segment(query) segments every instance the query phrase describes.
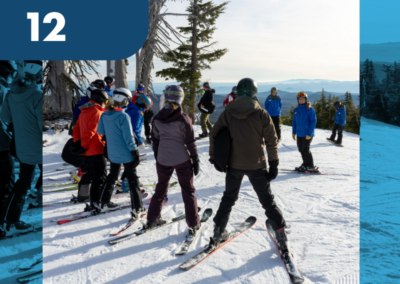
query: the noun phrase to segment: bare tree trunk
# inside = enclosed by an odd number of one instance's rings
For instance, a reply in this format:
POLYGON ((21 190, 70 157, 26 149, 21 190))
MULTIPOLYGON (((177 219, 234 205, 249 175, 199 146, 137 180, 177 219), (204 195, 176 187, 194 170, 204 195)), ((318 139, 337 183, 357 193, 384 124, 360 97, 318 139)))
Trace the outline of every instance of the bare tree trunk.
MULTIPOLYGON (((190 94, 189 111, 188 115, 192 121, 193 125, 195 123, 195 119, 196 99, 196 89, 197 81, 196 77, 197 65, 197 18, 193 18, 192 44, 191 70, 190 89, 190 94)), ((197 0, 193 0, 193 15, 197 16, 197 0)))
POLYGON ((140 61, 140 56, 142 49, 140 49, 136 54, 136 69, 135 84, 134 89, 136 89, 136 86, 140 83, 141 77, 141 70, 142 65, 140 61))
POLYGON ((115 80, 115 62, 117 61, 113 60, 107 60, 107 76, 113 77, 115 80))
POLYGON ((50 101, 50 109, 57 112, 62 113, 73 113, 72 104, 74 94, 73 90, 69 90, 67 85, 62 79, 62 74, 68 74, 68 65, 67 61, 51 61, 53 67, 51 75, 51 80, 52 80, 55 91, 51 92, 50 101))
POLYGON ((128 88, 127 77, 126 78, 127 70, 127 66, 129 63, 128 59, 123 59, 125 60, 107 61, 107 75, 113 77, 115 80, 115 88, 128 88))

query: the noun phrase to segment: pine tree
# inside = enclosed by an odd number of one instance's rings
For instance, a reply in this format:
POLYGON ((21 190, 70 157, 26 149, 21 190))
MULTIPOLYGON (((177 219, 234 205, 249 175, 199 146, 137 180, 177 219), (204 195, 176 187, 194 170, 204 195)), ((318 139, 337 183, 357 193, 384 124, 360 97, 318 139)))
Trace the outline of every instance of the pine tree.
POLYGON ((192 4, 185 10, 193 15, 193 17, 188 18, 188 26, 177 28, 181 34, 190 35, 186 43, 182 44, 174 50, 166 53, 161 57, 162 61, 172 63, 173 67, 164 69, 160 71, 156 72, 156 76, 164 78, 167 80, 171 79, 180 82, 180 85, 184 90, 186 94, 182 107, 192 120, 193 122, 196 109, 196 99, 202 95, 203 89, 200 85, 200 80, 202 75, 201 71, 207 69, 211 69, 210 63, 218 60, 229 51, 226 49, 211 49, 216 42, 210 43, 212 36, 216 29, 216 21, 221 14, 225 12, 228 2, 217 5, 210 1, 203 4, 203 0, 194 0, 192 4), (199 44, 206 44, 200 48, 199 44))

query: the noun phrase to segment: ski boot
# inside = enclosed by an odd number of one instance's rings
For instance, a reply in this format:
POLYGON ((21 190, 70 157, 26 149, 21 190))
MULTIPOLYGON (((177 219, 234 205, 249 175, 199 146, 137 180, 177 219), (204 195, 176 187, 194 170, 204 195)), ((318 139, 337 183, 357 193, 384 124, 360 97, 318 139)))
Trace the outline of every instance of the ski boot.
POLYGON ((163 225, 167 223, 167 221, 161 218, 155 221, 149 221, 142 227, 145 229, 151 229, 161 225, 163 225))
POLYGON ((93 204, 97 207, 98 211, 98 215, 100 213, 109 212, 107 211, 112 211, 120 209, 120 207, 119 205, 112 202, 108 202, 110 203, 106 203, 96 206, 98 204, 96 203, 93 204))
POLYGON ((335 145, 342 145, 342 143, 338 141, 334 142, 335 145))
POLYGON ((3 230, 5 231, 5 237, 11 237, 18 234, 22 234, 30 232, 34 230, 34 228, 33 226, 22 221, 17 221, 19 222, 5 222, 3 226, 3 230))
POLYGON ((283 227, 283 228, 276 230, 275 231, 275 235, 280 252, 281 250, 282 256, 283 258, 287 258, 289 255, 288 241, 285 229, 287 227, 283 227))
POLYGON ((142 207, 142 208, 132 210, 131 213, 132 218, 130 219, 134 220, 138 220, 142 218, 143 216, 147 215, 148 212, 147 209, 142 207))
POLYGON ((328 141, 335 142, 335 140, 331 138, 326 138, 328 141))
POLYGON ((29 204, 27 209, 29 210, 30 209, 35 209, 39 207, 39 205, 37 199, 37 195, 35 195, 35 193, 31 192, 33 193, 29 193, 27 197, 26 202, 29 204))
POLYGON ((209 133, 205 132, 207 133, 203 133, 199 135, 199 138, 204 138, 209 137, 209 133))
POLYGON ((314 166, 312 167, 305 167, 305 171, 312 173, 319 173, 318 168, 319 167, 314 166))
POLYGON ((216 226, 214 229, 214 233, 213 237, 210 238, 210 242, 209 247, 215 246, 214 247, 227 240, 229 236, 229 234, 226 230, 222 230, 222 228, 216 226))
POLYGON ((302 172, 306 171, 306 169, 304 165, 304 162, 300 167, 296 167, 295 170, 295 171, 302 172))
POLYGON ((194 227, 190 227, 188 230, 188 234, 186 236, 186 241, 192 241, 193 239, 197 234, 201 227, 201 224, 198 224, 198 225, 194 227))

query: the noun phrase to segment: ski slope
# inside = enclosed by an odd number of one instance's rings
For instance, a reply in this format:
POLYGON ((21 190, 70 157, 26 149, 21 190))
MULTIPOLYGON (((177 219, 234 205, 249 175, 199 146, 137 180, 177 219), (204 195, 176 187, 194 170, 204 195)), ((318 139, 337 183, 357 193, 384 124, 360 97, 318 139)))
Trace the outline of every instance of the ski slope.
MULTIPOLYGON (((175 257, 175 253, 188 231, 184 221, 114 246, 108 244, 110 232, 124 225, 130 216, 128 209, 60 225, 49 220, 81 211, 85 205, 60 205, 43 208, 43 221, 44 283, 105 283, 109 284, 134 283, 291 283, 275 247, 265 227, 265 214, 249 181, 246 177, 243 182, 238 201, 232 211, 227 230, 233 229, 251 215, 258 217, 257 224, 251 229, 228 244, 190 271, 181 271, 177 266, 202 250, 212 235, 213 225, 211 221, 186 255, 175 257)), ((325 139, 330 136, 330 131, 316 129, 311 149, 316 164, 322 171, 340 174, 312 176, 295 173, 280 173, 271 186, 277 202, 291 228, 289 236, 290 248, 295 257, 295 261, 306 279, 304 283, 359 283, 359 135, 344 133, 343 148, 332 145, 325 139)), ((204 209, 211 208, 216 212, 225 187, 225 175, 217 172, 208 161, 209 141, 205 139, 197 141, 201 169, 194 182, 199 206, 204 209)), ((54 137, 49 130, 44 136, 49 146, 44 148, 44 183, 55 183, 47 177, 67 178, 68 172, 56 172, 55 168, 62 168, 61 151, 69 137, 66 131, 54 137)), ((301 164, 301 157, 291 136, 291 127, 282 126, 282 144, 279 149, 280 169, 291 169, 301 164)), ((157 179, 154 156, 150 147, 140 153, 147 153, 146 158, 138 167, 138 175, 144 184, 155 183, 157 179)), ((162 216, 169 219, 185 212, 179 186, 169 190, 169 203, 163 207, 162 216)), ((73 192, 44 193, 44 203, 53 203, 68 200, 73 192)), ((139 225, 134 225, 126 233, 136 231, 139 225)), ((195 125, 196 137, 201 131, 200 126, 195 125)), ((152 196, 151 187, 148 191, 152 196)), ((172 180, 176 180, 175 173, 172 180)))

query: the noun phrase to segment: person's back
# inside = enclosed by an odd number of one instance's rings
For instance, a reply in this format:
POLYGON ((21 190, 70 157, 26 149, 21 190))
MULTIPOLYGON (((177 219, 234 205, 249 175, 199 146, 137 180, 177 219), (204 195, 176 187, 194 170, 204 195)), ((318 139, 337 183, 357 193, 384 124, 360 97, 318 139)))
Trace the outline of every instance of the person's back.
POLYGON ((144 121, 143 113, 144 109, 141 108, 134 103, 130 102, 127 107, 126 111, 125 111, 129 116, 131 120, 132 129, 136 136, 138 140, 140 146, 143 142, 141 135, 142 129, 144 121))

